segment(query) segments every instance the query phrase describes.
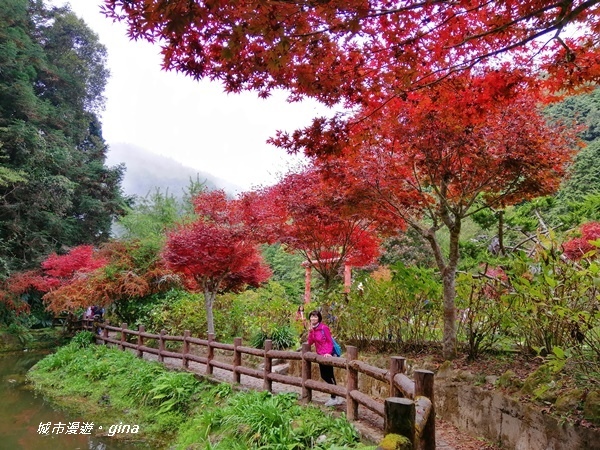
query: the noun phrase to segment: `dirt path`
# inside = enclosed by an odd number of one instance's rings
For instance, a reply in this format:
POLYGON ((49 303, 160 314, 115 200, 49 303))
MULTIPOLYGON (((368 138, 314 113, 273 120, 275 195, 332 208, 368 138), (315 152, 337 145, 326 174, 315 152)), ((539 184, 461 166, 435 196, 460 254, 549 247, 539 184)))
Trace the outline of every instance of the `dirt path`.
MULTIPOLYGON (((499 448, 460 431, 449 423, 436 418, 436 449, 443 450, 500 450, 499 448)), ((383 419, 366 408, 359 406, 359 420, 353 423, 359 432, 369 441, 378 442, 383 438, 383 419)), ((263 390, 263 380, 241 374, 240 384, 243 388, 259 390, 263 390)), ((297 387, 273 382, 272 387, 274 393, 294 392, 300 394, 302 390, 297 387)), ((213 368, 213 378, 220 381, 232 383, 232 373, 223 369, 213 368)), ((324 403, 330 398, 328 394, 313 391, 312 402, 325 409, 324 403)), ((206 374, 206 365, 189 361, 189 370, 201 374, 206 374)), ((164 365, 181 370, 182 364, 180 359, 164 358, 164 365)), ((157 361, 157 356, 145 353, 143 358, 157 361)), ((345 404, 334 407, 337 411, 344 412, 345 404)))

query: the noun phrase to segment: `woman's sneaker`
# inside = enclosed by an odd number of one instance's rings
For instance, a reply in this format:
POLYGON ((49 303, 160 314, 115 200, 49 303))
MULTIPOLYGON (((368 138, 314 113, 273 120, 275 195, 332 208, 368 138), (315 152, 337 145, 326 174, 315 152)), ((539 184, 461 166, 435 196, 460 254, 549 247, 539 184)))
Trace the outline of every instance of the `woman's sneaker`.
POLYGON ((344 399, 340 397, 335 397, 337 398, 332 398, 328 400, 325 404, 325 406, 333 406, 340 405, 344 403, 344 399))
POLYGON ((330 398, 329 400, 325 402, 325 406, 329 407, 330 406, 335 406, 337 403, 337 398, 330 398))

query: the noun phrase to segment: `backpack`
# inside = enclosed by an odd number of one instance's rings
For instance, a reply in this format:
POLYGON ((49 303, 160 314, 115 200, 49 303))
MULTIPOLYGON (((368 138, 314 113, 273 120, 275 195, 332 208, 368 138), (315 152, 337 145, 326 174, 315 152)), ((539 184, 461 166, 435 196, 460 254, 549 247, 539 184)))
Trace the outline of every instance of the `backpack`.
POLYGON ((333 346, 333 356, 339 357, 342 353, 341 347, 340 346, 334 338, 332 336, 333 346))
MULTIPOLYGON (((336 356, 337 357, 341 356, 342 352, 341 347, 336 340, 332 337, 333 349, 332 356, 336 356)), ((324 330, 321 327, 321 330, 324 336, 325 336, 324 330)))

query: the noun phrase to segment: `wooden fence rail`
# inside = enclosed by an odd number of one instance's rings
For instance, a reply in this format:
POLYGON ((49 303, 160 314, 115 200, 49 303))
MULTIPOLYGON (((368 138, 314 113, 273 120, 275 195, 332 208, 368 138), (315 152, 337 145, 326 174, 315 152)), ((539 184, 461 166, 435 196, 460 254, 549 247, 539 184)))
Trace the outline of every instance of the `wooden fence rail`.
POLYGON ((190 361, 205 364, 205 375, 212 376, 215 367, 232 373, 232 383, 240 383, 241 375, 263 380, 263 389, 272 392, 274 382, 301 388, 301 399, 305 402, 312 402, 312 392, 317 391, 346 398, 346 416, 351 421, 358 420, 358 407, 362 406, 384 418, 384 433, 395 433, 408 437, 415 449, 435 450, 435 424, 433 372, 422 370, 414 370, 414 381, 405 375, 405 357, 391 356, 389 369, 378 368, 359 360, 357 348, 353 346, 346 346, 346 357, 325 357, 310 351, 308 344, 303 344, 301 351, 273 350, 271 340, 265 341, 264 349, 242 346, 242 338, 235 338, 233 344, 217 342, 213 334, 209 334, 207 339, 201 339, 190 336, 190 331, 185 331, 183 336, 170 336, 163 330, 159 334, 147 333, 142 325, 136 330, 129 330, 125 322, 119 327, 84 319, 82 328, 94 331, 103 343, 117 346, 122 350, 131 349, 141 358, 145 353, 157 355, 159 361, 164 363, 164 358, 181 359, 183 369, 189 369, 190 361), (332 385, 312 378, 312 367, 314 363, 336 367, 347 371, 346 385, 332 385), (360 391, 358 380, 360 374, 388 384, 390 396, 382 402, 360 391), (273 363, 275 359, 301 361, 301 377, 272 372, 273 363), (244 366, 242 355, 252 355, 263 359, 262 369, 244 366), (230 362, 219 361, 215 358, 215 349, 230 353, 230 362), (168 342, 182 342, 181 351, 171 351, 166 349, 168 342), (195 346, 204 347, 206 356, 197 355, 192 351, 195 346), (156 347, 146 345, 147 340, 155 340, 156 347), (110 331, 118 333, 118 337, 111 337, 110 331))

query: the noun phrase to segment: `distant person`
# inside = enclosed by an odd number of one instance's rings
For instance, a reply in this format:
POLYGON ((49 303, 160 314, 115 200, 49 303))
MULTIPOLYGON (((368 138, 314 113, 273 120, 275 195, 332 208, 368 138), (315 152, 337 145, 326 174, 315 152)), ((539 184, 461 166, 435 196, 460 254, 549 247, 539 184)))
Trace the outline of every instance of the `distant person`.
POLYGON ((93 307, 92 305, 93 323, 93 330, 94 328, 96 334, 100 335, 102 331, 101 326, 100 326, 103 321, 103 319, 104 309, 98 306, 94 305, 93 307))
MULTIPOLYGON (((318 311, 314 310, 309 313, 310 326, 307 343, 311 346, 314 344, 316 353, 327 358, 333 356, 333 339, 329 327, 322 322, 322 314, 318 311)), ((320 376, 326 383, 336 385, 333 366, 319 364, 320 376)), ((325 406, 335 406, 343 403, 343 399, 339 398, 332 394, 330 399, 325 404, 325 406)))
POLYGON ((295 320, 298 321, 302 322, 303 325, 305 321, 304 310, 304 305, 300 304, 302 305, 299 305, 297 310, 296 313, 295 320))

